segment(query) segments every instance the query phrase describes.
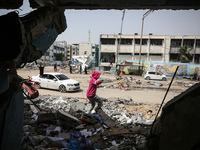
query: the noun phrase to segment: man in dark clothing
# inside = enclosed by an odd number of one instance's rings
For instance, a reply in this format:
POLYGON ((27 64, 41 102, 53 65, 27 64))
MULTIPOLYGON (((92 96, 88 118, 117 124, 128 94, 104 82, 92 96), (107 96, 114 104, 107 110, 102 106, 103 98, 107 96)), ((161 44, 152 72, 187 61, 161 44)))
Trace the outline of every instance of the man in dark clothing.
POLYGON ((86 75, 87 73, 87 67, 85 65, 85 71, 84 69, 86 75))
POLYGON ((81 63, 80 66, 80 73, 81 75, 82 68, 81 63))
POLYGON ((70 64, 70 74, 72 74, 72 66, 70 64))
POLYGON ((44 71, 45 63, 44 65, 43 59, 39 64, 40 75, 43 75, 44 71))
POLYGON ((57 64, 55 62, 54 67, 54 71, 57 71, 57 64))

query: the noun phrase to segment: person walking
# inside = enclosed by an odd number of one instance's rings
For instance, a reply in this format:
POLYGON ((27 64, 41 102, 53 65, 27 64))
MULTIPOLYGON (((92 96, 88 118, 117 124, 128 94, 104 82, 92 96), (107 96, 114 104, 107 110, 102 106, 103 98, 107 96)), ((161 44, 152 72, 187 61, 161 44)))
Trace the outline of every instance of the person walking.
POLYGON ((84 70, 86 75, 87 73, 87 67, 85 65, 85 69, 84 70))
POLYGON ((72 74, 72 66, 70 64, 70 74, 72 74))
POLYGON ((57 64, 55 62, 54 66, 54 70, 56 73, 57 69, 57 64))
POLYGON ((45 65, 42 59, 39 64, 40 75, 43 75, 44 73, 44 69, 45 65))
POLYGON ((102 80, 98 81, 96 80, 100 77, 100 73, 96 71, 95 70, 92 74, 92 76, 90 80, 88 90, 87 88, 87 93, 86 95, 89 100, 91 104, 91 109, 90 107, 89 113, 89 115, 94 108, 96 103, 98 103, 98 105, 95 110, 96 111, 102 107, 103 103, 103 101, 106 101, 106 99, 98 96, 99 95, 96 95, 97 88, 99 87, 99 83, 100 84, 104 81, 102 80))
POLYGON ((82 67, 80 63, 80 75, 82 71, 82 67))

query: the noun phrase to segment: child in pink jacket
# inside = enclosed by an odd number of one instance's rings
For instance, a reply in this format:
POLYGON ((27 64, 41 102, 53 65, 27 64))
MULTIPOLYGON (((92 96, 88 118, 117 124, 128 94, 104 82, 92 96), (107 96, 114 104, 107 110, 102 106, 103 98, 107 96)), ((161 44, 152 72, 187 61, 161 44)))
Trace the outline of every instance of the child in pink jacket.
POLYGON ((95 70, 92 74, 92 76, 90 80, 88 89, 87 90, 87 97, 89 100, 92 106, 89 112, 90 114, 91 112, 95 106, 95 103, 98 102, 98 105, 96 109, 98 109, 102 107, 102 104, 104 100, 107 100, 104 98, 100 97, 96 95, 96 91, 98 87, 98 85, 102 83, 104 81, 102 80, 98 81, 96 80, 100 77, 100 73, 96 71, 95 70))

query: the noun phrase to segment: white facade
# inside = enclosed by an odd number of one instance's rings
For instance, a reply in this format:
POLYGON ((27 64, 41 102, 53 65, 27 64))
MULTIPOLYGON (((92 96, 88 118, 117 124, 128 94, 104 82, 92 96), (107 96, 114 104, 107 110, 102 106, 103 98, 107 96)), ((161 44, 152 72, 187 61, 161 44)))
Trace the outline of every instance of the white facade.
POLYGON ((193 54, 193 58, 191 62, 192 63, 200 63, 200 36, 173 36, 147 35, 143 35, 142 40, 142 44, 140 48, 140 43, 141 35, 121 35, 121 43, 122 44, 118 45, 120 37, 120 35, 100 35, 100 59, 101 65, 103 64, 110 63, 111 59, 113 64, 120 60, 146 60, 158 62, 179 62, 178 58, 180 45, 181 46, 186 45, 192 48, 191 54, 193 54))
POLYGON ((92 54, 92 44, 90 43, 80 43, 79 46, 79 55, 82 56, 87 55, 88 56, 92 54))

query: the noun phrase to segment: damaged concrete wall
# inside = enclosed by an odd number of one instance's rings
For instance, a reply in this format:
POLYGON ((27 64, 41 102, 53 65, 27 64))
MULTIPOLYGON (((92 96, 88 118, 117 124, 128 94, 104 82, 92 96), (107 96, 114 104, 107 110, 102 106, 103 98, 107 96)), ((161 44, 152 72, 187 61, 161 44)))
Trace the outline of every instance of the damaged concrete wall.
POLYGON ((199 139, 200 141, 200 100, 200 92, 199 94, 200 88, 200 83, 197 83, 197 84, 193 86, 167 103, 163 108, 161 116, 154 128, 154 129, 158 129, 153 131, 153 133, 150 138, 149 137, 148 144, 149 144, 147 149, 171 150, 177 150, 179 149, 184 150, 195 149, 200 148, 199 139))
MULTIPOLYGON (((79 0, 45 0, 29 0, 30 4, 32 8, 37 8, 45 6, 54 6, 61 7, 65 9, 121 9, 155 9, 153 10, 162 9, 171 9, 175 10, 186 9, 200 9, 200 2, 196 0, 185 1, 173 0, 124 0, 123 2, 120 0, 114 0, 116 1, 110 0, 111 1, 104 0, 98 1, 100 0, 83 0, 85 1, 79 0)), ((23 1, 21 0, 1 0, 0 3, 0 8, 7 9, 13 9, 18 8, 22 5, 23 1)))
POLYGON ((50 8, 44 7, 34 11, 24 17, 20 18, 16 12, 12 12, 0 17, 1 23, 0 27, 1 38, 0 42, 2 46, 1 50, 0 61, 0 101, 1 106, 0 107, 0 149, 6 150, 15 149, 20 149, 20 145, 22 132, 23 118, 23 110, 24 98, 22 94, 21 85, 19 79, 17 75, 16 66, 19 67, 24 63, 31 62, 41 57, 48 49, 56 39, 58 35, 63 32, 66 28, 66 22, 64 14, 64 10, 56 8, 50 8))
POLYGON ((22 47, 24 47, 24 49, 20 56, 17 60, 17 64, 18 66, 24 63, 31 62, 36 60, 40 58, 48 49, 53 43, 56 39, 58 35, 64 31, 67 28, 66 21, 64 14, 64 10, 63 10, 56 8, 48 7, 44 7, 36 10, 25 16, 20 18, 24 27, 25 31, 22 32, 24 32, 26 41, 22 47))
POLYGON ((99 1, 99 0, 74 0, 53 0, 49 1, 39 0, 29 0, 30 3, 32 8, 38 8, 38 7, 46 5, 47 6, 55 6, 61 7, 67 9, 113 9, 155 9, 153 10, 162 9, 176 9, 174 10, 181 9, 199 9, 200 7, 200 2, 198 1, 192 0, 188 1, 170 0, 124 0, 123 2, 120 0, 114 0, 116 1, 110 0, 111 1, 103 0, 99 1))

